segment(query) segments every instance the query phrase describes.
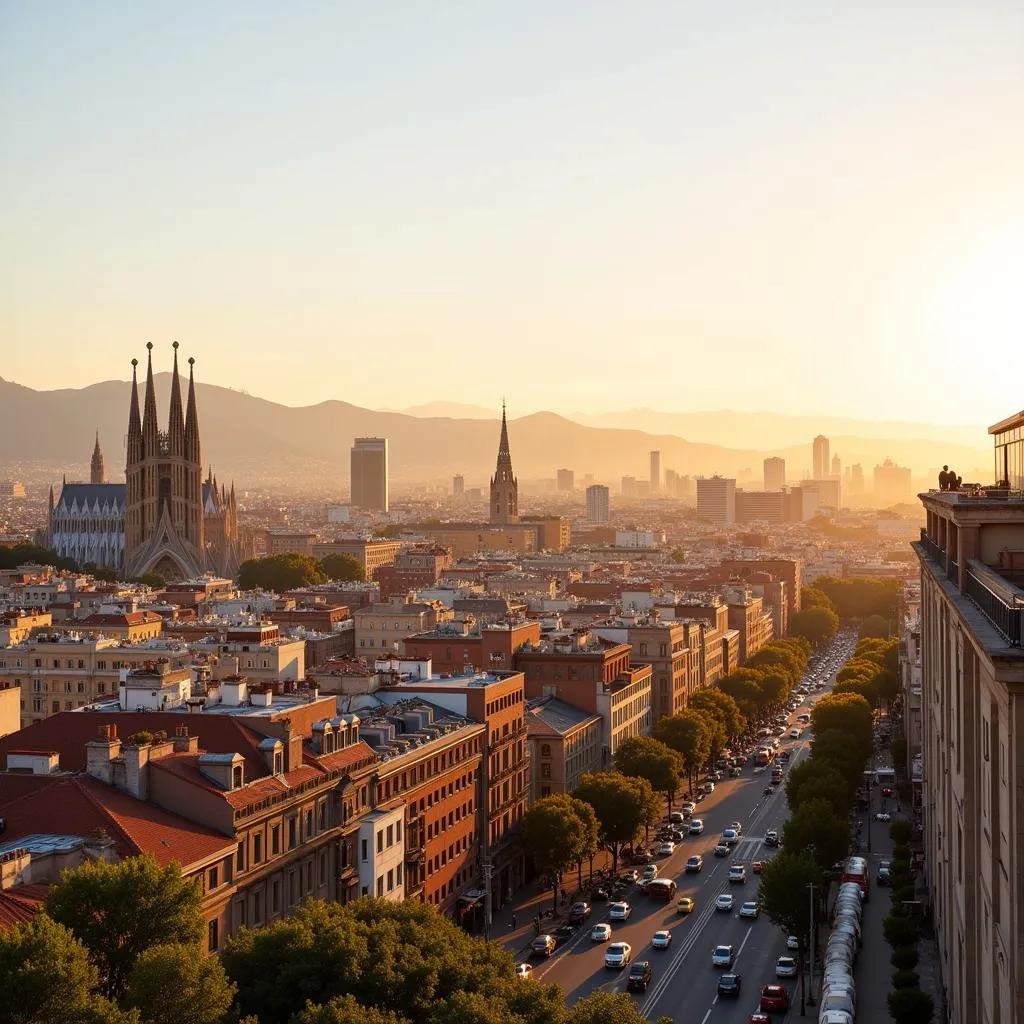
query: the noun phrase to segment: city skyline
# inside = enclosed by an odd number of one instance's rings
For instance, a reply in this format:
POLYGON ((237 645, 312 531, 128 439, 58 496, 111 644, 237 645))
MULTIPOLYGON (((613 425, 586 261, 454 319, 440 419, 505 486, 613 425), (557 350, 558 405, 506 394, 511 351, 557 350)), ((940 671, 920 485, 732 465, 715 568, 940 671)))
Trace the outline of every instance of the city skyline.
POLYGON ((369 346, 404 366, 385 396, 392 408, 452 394, 448 354, 471 346, 477 357, 465 377, 476 400, 490 407, 514 390, 517 409, 620 409, 631 403, 676 411, 681 351, 704 405, 884 418, 985 423, 989 409, 1018 406, 1012 375, 990 372, 1011 354, 1024 322, 1024 208, 1019 191, 1024 143, 1002 127, 1024 117, 1019 48, 1024 12, 1005 4, 945 3, 823 9, 811 20, 790 4, 719 9, 568 5, 471 14, 457 4, 407 7, 404 17, 311 4, 286 13, 268 4, 145 8, 119 3, 8 8, 1 47, 9 160, 0 172, 8 239, 3 267, 10 285, 0 303, 10 342, 3 375, 33 388, 78 386, 99 362, 122 366, 142 342, 172 336, 205 355, 205 376, 290 405, 363 397, 344 376, 311 371, 369 346), (647 374, 642 403, 622 402, 617 365, 628 351, 667 371, 647 374), (573 375, 538 375, 534 368, 555 347, 576 366, 573 375), (715 373, 726 350, 735 373, 715 373))

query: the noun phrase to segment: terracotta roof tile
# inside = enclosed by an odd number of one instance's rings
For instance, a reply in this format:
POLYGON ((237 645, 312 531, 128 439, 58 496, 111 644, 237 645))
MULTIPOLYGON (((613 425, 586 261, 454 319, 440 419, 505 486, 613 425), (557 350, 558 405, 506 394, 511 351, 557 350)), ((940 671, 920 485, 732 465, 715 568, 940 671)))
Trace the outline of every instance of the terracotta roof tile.
POLYGON ((0 893, 0 931, 9 931, 17 924, 30 922, 38 913, 50 887, 46 885, 34 884, 17 885, 0 893))
POLYGON ((361 767, 371 764, 376 760, 376 755, 366 742, 361 742, 328 754, 317 756, 316 761, 324 770, 345 772, 354 768, 361 767))

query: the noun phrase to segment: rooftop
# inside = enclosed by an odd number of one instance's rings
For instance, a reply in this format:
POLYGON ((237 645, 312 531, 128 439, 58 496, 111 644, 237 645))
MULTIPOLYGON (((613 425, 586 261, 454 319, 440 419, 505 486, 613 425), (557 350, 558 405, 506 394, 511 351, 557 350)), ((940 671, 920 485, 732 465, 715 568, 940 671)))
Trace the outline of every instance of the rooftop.
POLYGON ((566 733, 579 726, 591 721, 600 720, 601 716, 578 709, 556 698, 550 697, 543 697, 527 701, 527 713, 560 734, 566 733))

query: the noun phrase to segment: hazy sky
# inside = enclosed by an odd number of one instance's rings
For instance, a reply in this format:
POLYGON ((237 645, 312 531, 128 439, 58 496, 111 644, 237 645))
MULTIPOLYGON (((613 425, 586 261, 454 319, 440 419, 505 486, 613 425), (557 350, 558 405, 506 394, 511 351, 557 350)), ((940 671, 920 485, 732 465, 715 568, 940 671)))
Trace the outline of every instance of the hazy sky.
POLYGON ((131 357, 178 337, 202 378, 296 405, 332 398, 392 409, 437 398, 528 409, 745 408, 959 422, 992 422, 1024 406, 1024 4, 1017 0, 832 0, 422 2, 102 2, 0 2, 0 322, 0 375, 34 387, 76 386, 129 374, 131 357))

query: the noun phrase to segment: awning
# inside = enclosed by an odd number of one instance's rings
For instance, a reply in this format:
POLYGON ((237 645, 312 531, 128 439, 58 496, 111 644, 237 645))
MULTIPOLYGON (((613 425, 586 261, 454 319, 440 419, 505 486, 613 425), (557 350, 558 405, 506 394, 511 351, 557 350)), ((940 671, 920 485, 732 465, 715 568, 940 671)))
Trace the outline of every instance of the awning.
POLYGON ((465 893, 458 896, 458 902, 471 906, 479 905, 486 895, 486 891, 477 889, 475 890, 470 890, 465 893))

